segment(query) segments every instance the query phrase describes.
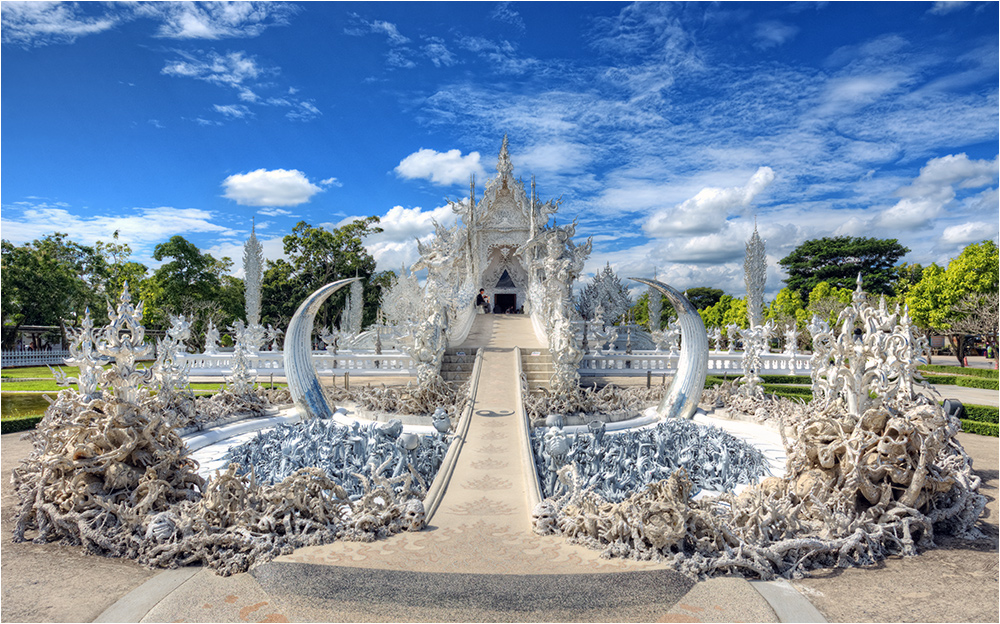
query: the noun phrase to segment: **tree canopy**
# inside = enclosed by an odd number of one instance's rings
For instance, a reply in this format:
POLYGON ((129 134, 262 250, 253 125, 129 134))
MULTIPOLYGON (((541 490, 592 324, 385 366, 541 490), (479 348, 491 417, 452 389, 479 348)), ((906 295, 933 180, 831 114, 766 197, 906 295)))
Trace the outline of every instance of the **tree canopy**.
POLYGON ((853 289, 858 273, 862 275, 863 289, 870 294, 881 295, 892 295, 896 272, 894 268, 896 262, 910 250, 899 243, 897 239, 886 239, 840 236, 810 240, 801 244, 790 254, 778 262, 789 274, 785 281, 789 288, 798 292, 804 300, 819 282, 827 282, 833 287, 853 289))

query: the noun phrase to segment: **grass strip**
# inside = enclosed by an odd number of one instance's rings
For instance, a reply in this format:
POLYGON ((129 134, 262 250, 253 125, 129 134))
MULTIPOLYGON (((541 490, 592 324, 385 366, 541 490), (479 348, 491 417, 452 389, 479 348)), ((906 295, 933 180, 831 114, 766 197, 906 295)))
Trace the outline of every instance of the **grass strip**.
POLYGON ((918 368, 921 372, 941 373, 964 376, 978 377, 990 379, 1000 379, 1000 371, 993 369, 984 369, 967 367, 940 365, 925 365, 918 368))

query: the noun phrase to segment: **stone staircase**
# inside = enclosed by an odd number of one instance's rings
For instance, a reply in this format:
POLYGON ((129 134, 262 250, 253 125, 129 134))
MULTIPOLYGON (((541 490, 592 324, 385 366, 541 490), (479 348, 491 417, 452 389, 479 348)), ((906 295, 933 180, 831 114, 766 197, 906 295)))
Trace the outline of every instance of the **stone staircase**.
POLYGON ((524 349, 523 347, 521 351, 522 365, 522 370, 527 379, 529 393, 542 387, 547 388, 550 386, 551 377, 554 373, 554 367, 551 356, 547 348, 524 349))
POLYGON ((453 347, 446 349, 443 357, 441 369, 441 375, 443 379, 454 387, 459 387, 469 379, 472 373, 477 349, 476 347, 453 347))

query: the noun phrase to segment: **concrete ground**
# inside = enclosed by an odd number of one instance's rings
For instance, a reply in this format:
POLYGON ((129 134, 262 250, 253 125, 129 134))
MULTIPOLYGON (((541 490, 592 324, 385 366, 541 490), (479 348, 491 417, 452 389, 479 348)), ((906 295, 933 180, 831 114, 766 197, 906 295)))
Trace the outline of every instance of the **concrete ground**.
MULTIPOLYGON (((981 526, 986 538, 974 542, 939 538, 939 547, 914 558, 892 558, 869 569, 825 570, 793 583, 751 583, 739 578, 719 578, 697 583, 652 563, 601 559, 597 552, 529 532, 525 464, 519 456, 511 403, 514 359, 509 344, 532 340, 514 316, 480 321, 470 338, 485 349, 481 381, 467 437, 450 484, 427 530, 368 543, 347 542, 302 549, 246 573, 224 578, 200 567, 156 572, 127 561, 88 556, 79 547, 11 543, 15 500, 9 478, 3 480, 0 516, 2 572, 1 621, 208 621, 231 622, 331 621, 662 621, 666 622, 789 621, 998 621, 997 593, 998 529, 997 515, 998 440, 960 433, 958 438, 971 455, 989 503, 981 526)), ((7 476, 31 447, 18 433, 0 438, 0 469, 7 476)))

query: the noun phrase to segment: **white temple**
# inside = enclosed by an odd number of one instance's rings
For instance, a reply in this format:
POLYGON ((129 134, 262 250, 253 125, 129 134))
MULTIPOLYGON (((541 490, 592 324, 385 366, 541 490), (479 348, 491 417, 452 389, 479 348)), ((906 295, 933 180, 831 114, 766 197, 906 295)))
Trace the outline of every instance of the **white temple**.
POLYGON ((448 266, 449 271, 459 270, 463 274, 446 276, 472 287, 474 293, 483 287, 497 311, 529 309, 529 288, 531 283, 541 277, 539 273, 531 274, 531 268, 539 269, 542 262, 535 262, 544 251, 538 243, 551 215, 557 211, 560 201, 539 202, 532 182, 529 194, 521 180, 515 179, 505 134, 496 167, 498 174, 486 182, 485 190, 477 201, 475 179, 470 183, 470 197, 464 202, 450 202, 454 212, 461 217, 461 224, 449 230, 438 226, 437 237, 432 243, 420 246, 421 259, 414 268, 428 267, 432 275, 443 270, 442 256, 449 255, 456 260, 448 266))

